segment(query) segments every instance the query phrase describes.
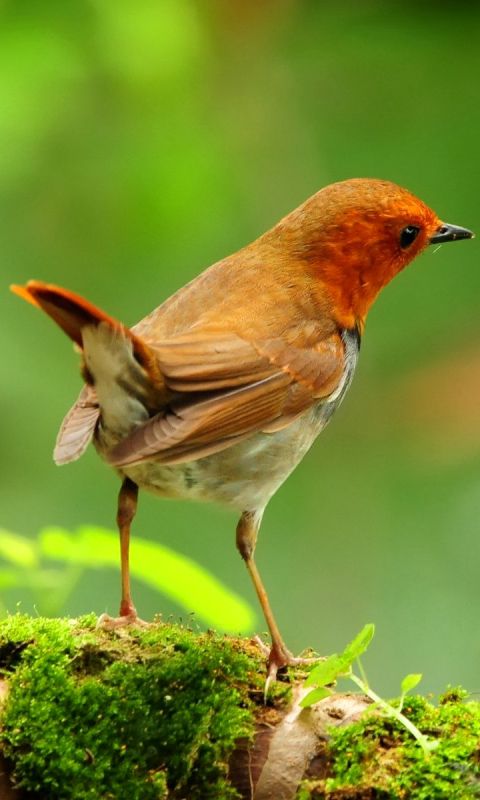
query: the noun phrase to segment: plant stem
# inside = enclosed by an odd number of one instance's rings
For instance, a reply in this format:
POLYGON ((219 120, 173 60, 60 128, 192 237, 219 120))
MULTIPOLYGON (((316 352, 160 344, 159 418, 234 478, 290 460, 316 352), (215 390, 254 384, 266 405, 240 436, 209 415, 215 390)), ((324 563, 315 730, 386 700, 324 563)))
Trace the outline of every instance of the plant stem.
POLYGON ((357 662, 361 675, 362 680, 364 685, 367 689, 369 689, 369 685, 367 677, 364 669, 362 664, 359 657, 358 659, 357 657, 357 662))
POLYGON ((382 699, 360 678, 351 673, 348 677, 371 699, 389 715, 394 717, 411 733, 421 746, 426 757, 430 757, 431 752, 431 748, 427 739, 413 723, 399 711, 382 699))

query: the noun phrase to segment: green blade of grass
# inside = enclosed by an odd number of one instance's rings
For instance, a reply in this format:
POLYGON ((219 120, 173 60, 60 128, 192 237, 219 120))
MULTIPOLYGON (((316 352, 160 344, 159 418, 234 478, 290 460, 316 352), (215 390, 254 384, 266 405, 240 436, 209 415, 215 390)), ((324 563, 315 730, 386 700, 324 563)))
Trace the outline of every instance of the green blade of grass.
MULTIPOLYGON (((218 579, 192 560, 158 543, 133 537, 130 550, 130 574, 153 588, 163 593, 210 626, 232 633, 249 633, 254 629, 255 615, 248 603, 223 584, 218 579)), ((81 526, 75 534, 57 527, 44 528, 40 534, 40 547, 43 555, 56 560, 92 568, 109 567, 119 568, 120 561, 118 533, 94 526, 81 526)))

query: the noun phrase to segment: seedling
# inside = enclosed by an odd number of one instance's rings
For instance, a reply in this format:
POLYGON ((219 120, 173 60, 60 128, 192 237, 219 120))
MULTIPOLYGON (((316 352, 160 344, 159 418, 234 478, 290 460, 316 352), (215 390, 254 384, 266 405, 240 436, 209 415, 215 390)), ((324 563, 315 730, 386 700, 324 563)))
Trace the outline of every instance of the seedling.
POLYGON ((301 702, 302 707, 308 707, 334 693, 330 686, 340 678, 347 678, 354 682, 359 688, 361 693, 367 695, 373 702, 364 713, 369 713, 374 709, 381 712, 387 717, 393 717, 405 727, 419 743, 426 757, 439 745, 438 740, 426 737, 402 712, 404 700, 407 693, 417 686, 422 678, 422 674, 408 674, 401 683, 401 694, 398 708, 384 700, 371 689, 359 658, 366 650, 374 634, 375 628, 373 624, 367 624, 360 633, 345 649, 341 655, 335 654, 313 668, 305 682, 305 686, 316 686, 301 702), (355 660, 358 664, 360 677, 353 672, 352 665, 355 660))

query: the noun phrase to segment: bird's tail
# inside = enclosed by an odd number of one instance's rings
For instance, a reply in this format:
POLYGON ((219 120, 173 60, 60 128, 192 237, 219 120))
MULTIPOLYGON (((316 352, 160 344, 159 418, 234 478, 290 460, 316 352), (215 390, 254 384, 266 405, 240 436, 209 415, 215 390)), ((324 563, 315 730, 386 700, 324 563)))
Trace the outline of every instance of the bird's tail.
POLYGON ((150 348, 124 325, 107 314, 80 296, 66 289, 38 281, 31 280, 25 286, 11 285, 11 291, 46 312, 70 338, 83 350, 84 346, 82 330, 87 326, 97 327, 101 322, 105 323, 112 331, 116 331, 132 342, 134 355, 138 362, 148 371, 148 367, 152 361, 156 364, 156 360, 150 348))
POLYGON ((38 281, 30 281, 24 286, 11 286, 12 291, 47 313, 74 342, 82 353, 84 362, 84 377, 89 385, 65 419, 60 431, 54 456, 57 463, 64 463, 76 459, 82 454, 93 434, 100 416, 105 438, 103 449, 113 446, 150 415, 157 405, 164 390, 164 383, 155 353, 149 345, 124 325, 81 297, 65 289, 38 281), (84 394, 88 389, 88 401, 84 394))

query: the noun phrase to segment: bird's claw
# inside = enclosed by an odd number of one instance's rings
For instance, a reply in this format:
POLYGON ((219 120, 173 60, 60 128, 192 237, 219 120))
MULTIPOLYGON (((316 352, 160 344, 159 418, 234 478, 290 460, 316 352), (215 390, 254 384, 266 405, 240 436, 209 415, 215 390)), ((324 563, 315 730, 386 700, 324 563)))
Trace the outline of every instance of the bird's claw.
POLYGON ((324 660, 324 657, 295 657, 285 646, 282 642, 278 643, 274 643, 269 648, 257 634, 253 640, 257 646, 261 649, 263 655, 267 657, 267 677, 265 687, 265 700, 271 685, 276 681, 278 669, 289 666, 292 667, 308 665, 324 660))
POLYGON ((252 643, 258 646, 264 656, 267 658, 269 657, 271 649, 261 638, 257 633, 252 639, 252 643))
POLYGON ((110 631, 131 625, 136 625, 144 628, 149 627, 149 623, 138 617, 136 613, 130 613, 116 617, 112 617, 105 613, 99 617, 95 627, 96 630, 103 630, 110 631))

